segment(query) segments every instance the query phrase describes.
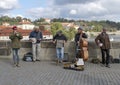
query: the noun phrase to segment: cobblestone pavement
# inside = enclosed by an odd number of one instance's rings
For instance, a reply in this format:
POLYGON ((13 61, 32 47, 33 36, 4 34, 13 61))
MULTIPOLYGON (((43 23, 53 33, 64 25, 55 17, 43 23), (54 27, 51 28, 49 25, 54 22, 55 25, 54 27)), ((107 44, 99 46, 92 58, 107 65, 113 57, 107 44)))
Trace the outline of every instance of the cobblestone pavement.
POLYGON ((79 71, 69 70, 63 69, 61 65, 57 67, 55 63, 51 61, 47 61, 35 62, 36 63, 30 62, 25 62, 21 61, 20 63, 21 67, 20 68, 14 67, 12 66, 11 61, 12 60, 6 59, 0 59, 0 85, 120 85, 120 64, 114 64, 110 65, 113 66, 110 68, 102 67, 98 64, 86 63, 85 66, 85 70, 83 71, 79 71))

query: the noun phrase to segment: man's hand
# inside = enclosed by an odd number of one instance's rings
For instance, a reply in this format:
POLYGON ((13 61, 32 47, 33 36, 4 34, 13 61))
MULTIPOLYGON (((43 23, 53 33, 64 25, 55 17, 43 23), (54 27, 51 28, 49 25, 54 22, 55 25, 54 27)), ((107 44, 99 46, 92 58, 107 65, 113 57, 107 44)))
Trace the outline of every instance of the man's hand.
POLYGON ((31 42, 33 42, 33 40, 31 39, 28 40, 31 42))
POLYGON ((79 46, 79 41, 77 43, 79 46))
POLYGON ((55 41, 52 42, 55 44, 55 41))
POLYGON ((101 47, 103 46, 103 43, 99 43, 98 46, 101 47))

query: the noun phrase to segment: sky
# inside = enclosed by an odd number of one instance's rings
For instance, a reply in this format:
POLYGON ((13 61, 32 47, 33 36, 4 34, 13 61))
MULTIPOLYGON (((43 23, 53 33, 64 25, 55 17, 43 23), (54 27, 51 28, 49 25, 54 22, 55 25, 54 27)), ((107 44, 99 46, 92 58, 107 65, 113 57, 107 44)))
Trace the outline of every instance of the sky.
POLYGON ((7 15, 11 17, 19 16, 34 19, 41 18, 64 18, 68 19, 83 20, 98 20, 96 21, 103 20, 108 20, 113 21, 120 22, 120 10, 119 8, 120 4, 120 0, 0 0, 0 16, 7 15))

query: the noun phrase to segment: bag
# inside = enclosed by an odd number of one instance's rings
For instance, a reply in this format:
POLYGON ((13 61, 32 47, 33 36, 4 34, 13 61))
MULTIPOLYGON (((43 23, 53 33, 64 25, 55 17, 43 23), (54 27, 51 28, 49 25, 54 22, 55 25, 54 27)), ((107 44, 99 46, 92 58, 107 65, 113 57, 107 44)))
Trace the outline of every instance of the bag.
POLYGON ((23 61, 32 62, 33 60, 33 54, 31 52, 27 52, 29 53, 24 54, 23 61))
POLYGON ((114 63, 120 63, 120 59, 118 58, 114 58, 114 63))

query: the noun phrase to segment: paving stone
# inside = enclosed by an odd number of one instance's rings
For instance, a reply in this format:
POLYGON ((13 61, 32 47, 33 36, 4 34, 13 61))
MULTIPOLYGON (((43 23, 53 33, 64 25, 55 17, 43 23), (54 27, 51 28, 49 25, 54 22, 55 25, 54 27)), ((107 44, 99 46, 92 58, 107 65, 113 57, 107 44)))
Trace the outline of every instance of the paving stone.
POLYGON ((12 60, 8 59, 0 59, 0 85, 120 85, 120 64, 111 64, 111 68, 103 67, 100 66, 100 64, 94 64, 87 62, 85 64, 85 69, 84 71, 80 71, 68 70, 62 68, 62 65, 56 65, 55 62, 51 61, 47 61, 35 62, 36 63, 31 62, 27 62, 21 61, 20 63, 21 67, 20 68, 14 67, 12 65, 12 60))

